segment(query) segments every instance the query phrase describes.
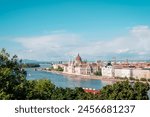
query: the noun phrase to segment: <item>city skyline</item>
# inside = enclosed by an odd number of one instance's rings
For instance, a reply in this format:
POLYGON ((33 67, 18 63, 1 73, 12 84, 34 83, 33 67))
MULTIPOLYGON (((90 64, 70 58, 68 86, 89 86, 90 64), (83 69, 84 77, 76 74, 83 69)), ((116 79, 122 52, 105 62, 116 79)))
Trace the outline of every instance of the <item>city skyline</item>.
POLYGON ((123 1, 115 0, 90 0, 86 1, 82 0, 48 0, 24 0, 20 1, 14 0, 2 0, 0 3, 0 46, 1 48, 5 48, 12 54, 17 54, 21 58, 25 59, 42 60, 67 60, 72 57, 77 55, 79 53, 85 58, 90 60, 94 60, 102 58, 110 58, 114 57, 127 59, 125 58, 150 59, 150 49, 149 45, 150 41, 150 18, 149 14, 150 10, 150 2, 147 0, 121 0, 123 1))

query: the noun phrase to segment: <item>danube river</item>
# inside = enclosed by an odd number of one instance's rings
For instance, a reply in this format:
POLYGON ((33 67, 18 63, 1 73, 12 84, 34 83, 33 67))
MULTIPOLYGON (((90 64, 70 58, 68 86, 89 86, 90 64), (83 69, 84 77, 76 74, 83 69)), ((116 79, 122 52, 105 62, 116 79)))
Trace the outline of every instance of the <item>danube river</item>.
MULTIPOLYGON (((87 88, 100 89, 108 84, 105 83, 107 82, 103 82, 100 80, 91 79, 77 78, 73 78, 64 76, 59 74, 55 74, 50 72, 38 71, 34 71, 34 69, 32 68, 28 68, 27 70, 26 68, 27 74, 27 79, 30 80, 39 79, 43 79, 45 78, 51 80, 51 82, 55 84, 57 87, 61 87, 66 88, 66 87, 73 88, 78 87, 87 88)), ((50 65, 45 64, 41 64, 42 69, 43 68, 46 68, 50 66, 50 65)), ((148 92, 149 100, 150 98, 150 89, 148 92)))
MULTIPOLYGON (((51 80, 52 83, 59 87, 67 88, 65 87, 73 88, 78 87, 87 88, 100 89, 106 85, 106 83, 101 81, 101 80, 90 79, 76 78, 67 77, 59 74, 55 74, 50 72, 38 71, 34 71, 34 69, 32 68, 28 68, 27 70, 26 68, 27 74, 27 78, 28 80, 41 79, 47 78, 47 79, 51 80)), ((43 65, 45 64, 41 65, 42 68, 45 67, 49 66, 47 65, 43 65)))

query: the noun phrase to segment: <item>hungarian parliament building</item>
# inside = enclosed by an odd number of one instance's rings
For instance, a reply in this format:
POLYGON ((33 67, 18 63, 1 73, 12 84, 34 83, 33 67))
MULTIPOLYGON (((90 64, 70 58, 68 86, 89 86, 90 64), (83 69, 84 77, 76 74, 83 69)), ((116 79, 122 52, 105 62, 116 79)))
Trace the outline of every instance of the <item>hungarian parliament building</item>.
POLYGON ((62 72, 70 74, 82 75, 80 74, 85 75, 93 75, 93 74, 101 69, 100 66, 101 68, 101 62, 98 62, 98 61, 95 63, 89 63, 85 61, 82 61, 82 59, 79 54, 78 54, 74 61, 69 61, 68 64, 64 64, 64 71, 62 72))

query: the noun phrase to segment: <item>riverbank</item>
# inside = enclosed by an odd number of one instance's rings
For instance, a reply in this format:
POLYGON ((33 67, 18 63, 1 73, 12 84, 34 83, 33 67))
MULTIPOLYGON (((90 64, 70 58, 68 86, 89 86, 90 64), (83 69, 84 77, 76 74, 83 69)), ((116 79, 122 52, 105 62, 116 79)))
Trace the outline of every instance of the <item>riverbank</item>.
POLYGON ((93 79, 100 80, 107 83, 108 84, 113 84, 119 81, 124 81, 120 79, 115 79, 112 77, 96 76, 94 75, 82 75, 78 74, 80 75, 74 74, 70 74, 58 71, 54 71, 50 70, 52 71, 47 70, 43 70, 41 71, 50 72, 56 74, 65 75, 63 76, 74 78, 78 78, 89 79, 93 79))
MULTIPOLYGON (((113 77, 98 76, 92 75, 88 75, 74 74, 66 73, 58 71, 50 70, 52 71, 47 70, 43 70, 41 71, 50 72, 56 74, 65 75, 63 76, 74 78, 79 78, 88 79, 92 79, 101 80, 101 81, 111 85, 112 84, 113 84, 120 81, 124 81, 127 79, 117 79, 113 77)), ((136 82, 138 81, 130 80, 128 81, 132 83, 134 82, 136 82)), ((140 81, 138 82, 146 83, 148 82, 140 81)), ((150 85, 150 82, 147 83, 150 85)))

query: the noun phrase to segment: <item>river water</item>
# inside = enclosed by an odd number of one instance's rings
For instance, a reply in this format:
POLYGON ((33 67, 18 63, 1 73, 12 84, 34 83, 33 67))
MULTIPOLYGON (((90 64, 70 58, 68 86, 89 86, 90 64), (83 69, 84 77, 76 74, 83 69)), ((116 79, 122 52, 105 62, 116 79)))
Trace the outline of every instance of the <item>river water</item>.
MULTIPOLYGON (((55 74, 50 72, 38 71, 34 71, 34 69, 32 68, 28 68, 27 70, 26 68, 27 74, 27 80, 43 79, 45 78, 51 80, 51 82, 57 86, 57 87, 61 87, 66 88, 66 87, 71 88, 80 87, 85 88, 100 89, 108 84, 105 83, 107 82, 102 82, 101 80, 91 79, 85 79, 81 77, 75 78, 67 77, 59 74, 55 74)), ((46 68, 50 66, 49 64, 40 64, 41 66, 41 68, 46 68)), ((150 98, 150 89, 148 92, 149 100, 150 98)))
MULTIPOLYGON (((57 87, 61 87, 66 88, 66 87, 73 88, 78 87, 87 88, 100 89, 106 85, 106 83, 101 81, 102 80, 89 79, 85 79, 81 77, 75 78, 73 78, 65 76, 59 74, 55 74, 50 72, 38 71, 34 71, 34 69, 32 68, 28 68, 27 70, 26 68, 27 74, 27 79, 30 80, 39 79, 43 79, 45 78, 51 80, 51 82, 57 86, 57 87)), ((41 64, 41 67, 44 68, 49 67, 49 65, 45 64, 41 64)))

